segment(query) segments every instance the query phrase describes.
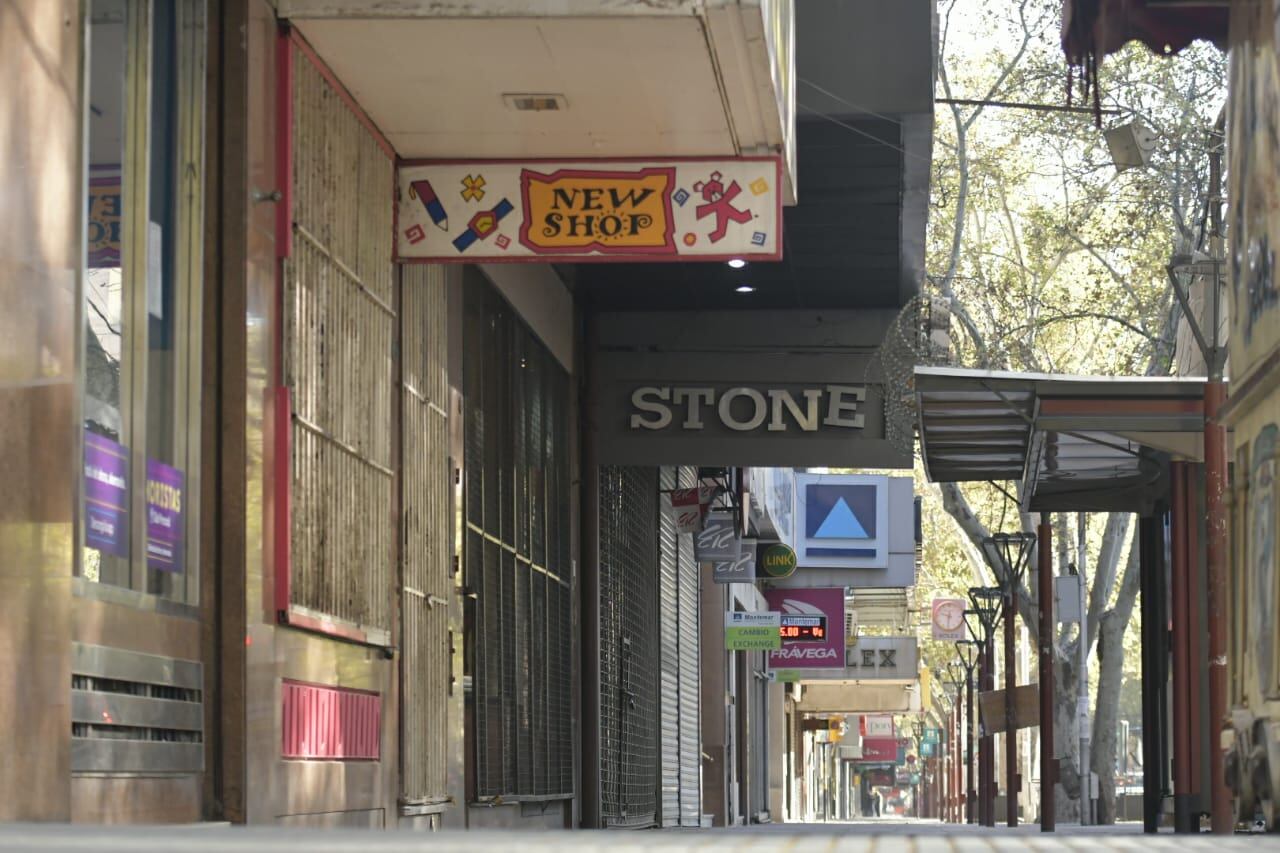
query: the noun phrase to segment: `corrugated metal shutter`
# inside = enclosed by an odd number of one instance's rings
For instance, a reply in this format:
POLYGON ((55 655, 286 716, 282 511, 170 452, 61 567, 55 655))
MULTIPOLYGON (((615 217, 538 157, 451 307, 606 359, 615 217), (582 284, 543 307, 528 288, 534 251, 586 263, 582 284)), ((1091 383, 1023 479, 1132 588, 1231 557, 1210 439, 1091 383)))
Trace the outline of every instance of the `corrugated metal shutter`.
POLYGON ((291 606, 375 630, 389 641, 394 589, 395 520, 386 510, 393 505, 394 363, 393 344, 396 331, 392 253, 393 161, 307 56, 294 44, 292 217, 293 248, 285 266, 283 381, 291 389, 293 404, 291 606))
POLYGON ((470 269, 464 273, 464 420, 466 529, 463 556, 467 585, 476 593, 467 628, 468 672, 474 677, 471 701, 475 722, 476 796, 512 799, 569 796, 573 791, 572 667, 572 568, 569 555, 568 375, 485 279, 470 269))
POLYGON ((661 681, 661 822, 663 826, 699 826, 701 821, 699 643, 699 568, 693 554, 693 536, 677 534, 668 492, 675 488, 689 488, 697 485, 696 468, 665 467, 660 469, 661 509, 659 516, 659 598, 661 681))
POLYGON ((660 572, 659 592, 661 684, 661 822, 663 826, 675 826, 680 824, 681 764, 681 724, 682 700, 680 677, 680 604, 680 568, 679 539, 668 493, 677 486, 678 470, 672 467, 664 467, 660 469, 661 509, 659 515, 660 572))
MULTIPOLYGON (((683 535, 678 540, 679 562, 679 620, 680 746, 680 824, 686 826, 699 826, 701 822, 701 739, 700 716, 700 569, 693 552, 693 535, 683 535)), ((679 487, 689 488, 698 485, 697 469, 693 467, 680 468, 679 487)))
POLYGON ((403 418, 402 519, 404 541, 402 606, 402 803, 410 806, 446 801, 446 732, 449 680, 448 603, 451 597, 450 536, 451 520, 447 379, 447 294, 444 268, 432 265, 402 266, 403 418))
POLYGON ((659 754, 658 740, 659 639, 656 609, 658 590, 658 473, 656 468, 606 467, 599 468, 599 608, 601 817, 606 827, 651 827, 658 819, 659 754))

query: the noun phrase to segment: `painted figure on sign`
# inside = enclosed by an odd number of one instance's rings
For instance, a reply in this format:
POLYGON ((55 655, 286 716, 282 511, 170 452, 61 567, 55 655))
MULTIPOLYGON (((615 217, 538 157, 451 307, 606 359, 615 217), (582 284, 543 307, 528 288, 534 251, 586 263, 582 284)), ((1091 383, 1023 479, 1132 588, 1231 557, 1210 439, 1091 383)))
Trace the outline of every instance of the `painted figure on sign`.
POLYGON ((700 193, 705 203, 698 205, 696 209, 696 218, 700 220, 711 215, 715 216, 716 226, 709 236, 711 242, 716 243, 726 235, 729 221, 740 223, 750 222, 752 216, 751 212, 734 207, 732 202, 741 192, 741 187, 735 179, 727 188, 723 183, 721 172, 712 172, 709 180, 694 183, 694 191, 700 193))

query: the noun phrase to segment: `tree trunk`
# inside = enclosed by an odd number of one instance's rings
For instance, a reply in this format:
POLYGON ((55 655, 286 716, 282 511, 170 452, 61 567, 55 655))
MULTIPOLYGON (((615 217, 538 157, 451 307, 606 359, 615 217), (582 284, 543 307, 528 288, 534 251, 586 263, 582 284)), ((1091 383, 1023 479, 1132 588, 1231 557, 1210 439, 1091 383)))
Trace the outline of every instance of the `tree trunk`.
POLYGON ((1115 606, 1100 617, 1097 652, 1100 665, 1091 750, 1091 766, 1099 776, 1098 824, 1113 824, 1116 819, 1115 774, 1118 730, 1118 706, 1124 674, 1124 636, 1133 611, 1139 589, 1139 545, 1136 535, 1130 543, 1128 558, 1115 606))
POLYGON ((1057 820, 1064 823, 1077 822, 1080 818, 1080 778, 1079 741, 1076 736, 1077 726, 1077 711, 1078 669, 1073 643, 1063 650, 1061 656, 1055 662, 1054 722, 1055 736, 1055 754, 1060 760, 1055 812, 1057 820))

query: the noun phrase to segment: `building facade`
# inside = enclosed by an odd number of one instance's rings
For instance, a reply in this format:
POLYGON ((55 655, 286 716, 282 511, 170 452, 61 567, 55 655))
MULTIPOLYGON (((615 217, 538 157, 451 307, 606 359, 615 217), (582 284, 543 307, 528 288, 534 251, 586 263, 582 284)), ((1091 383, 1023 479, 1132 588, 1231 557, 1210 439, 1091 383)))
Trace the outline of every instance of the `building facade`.
POLYGON ((535 3, 388 4, 307 0, 20 0, 0 13, 12 153, 0 171, 0 285, 11 296, 3 327, 6 497, 0 532, 0 672, 15 688, 0 698, 9 765, 0 776, 0 820, 198 822, 367 827, 637 827, 743 823, 796 815, 798 739, 782 685, 763 680, 764 655, 724 650, 725 612, 768 608, 754 583, 716 584, 675 520, 674 491, 703 487, 751 533, 747 465, 882 464, 891 403, 873 356, 896 314, 918 291, 927 185, 933 50, 932 2, 879 16, 851 2, 801 14, 790 2, 567 3, 550 16, 535 3), (581 198, 583 209, 518 234, 500 163, 569 171, 645 160, 688 186, 725 219, 678 205, 655 213, 691 227, 654 263, 606 248, 656 212, 595 217, 591 192, 559 184, 547 203, 581 198), (658 384, 706 386, 708 431, 633 429, 632 392, 658 384), (872 86, 831 52, 832 27, 859 32, 874 18, 886 29, 858 55, 901 70, 893 86, 872 86), (834 124, 795 116, 800 75, 839 95, 823 112, 881 141, 852 147, 834 124), (460 187, 407 177, 421 163, 461 167, 460 187), (748 291, 725 260, 752 257, 748 291), (830 223, 858 236, 854 245, 826 233, 830 223))

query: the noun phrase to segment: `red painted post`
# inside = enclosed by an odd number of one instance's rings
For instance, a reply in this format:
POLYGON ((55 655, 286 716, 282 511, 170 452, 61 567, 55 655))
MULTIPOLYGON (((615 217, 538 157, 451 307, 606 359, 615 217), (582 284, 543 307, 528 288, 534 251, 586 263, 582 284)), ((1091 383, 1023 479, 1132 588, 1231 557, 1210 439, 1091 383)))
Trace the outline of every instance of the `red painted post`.
POLYGON ((1016 610, 1014 597, 1016 592, 1011 583, 1006 585, 1004 601, 1004 646, 1005 721, 1006 797, 1006 818, 1008 827, 1015 828, 1018 824, 1018 778, 1016 714, 1014 702, 1016 686, 1016 672, 1014 647, 1016 610))
POLYGON ((1056 772, 1053 707, 1054 691, 1054 636, 1056 624, 1054 611, 1054 582, 1051 516, 1047 513, 1041 513, 1037 539, 1038 547, 1037 557, 1039 620, 1039 679, 1041 807, 1041 832, 1053 832, 1056 828, 1055 799, 1056 772))
POLYGON ((1188 711, 1191 693, 1189 646, 1186 635, 1187 629, 1189 561, 1192 557, 1187 552, 1187 527, 1192 521, 1188 508, 1188 489, 1186 463, 1174 462, 1171 466, 1173 496, 1172 500, 1171 633, 1173 668, 1173 764, 1175 832, 1194 832, 1191 799, 1191 736, 1188 711))

